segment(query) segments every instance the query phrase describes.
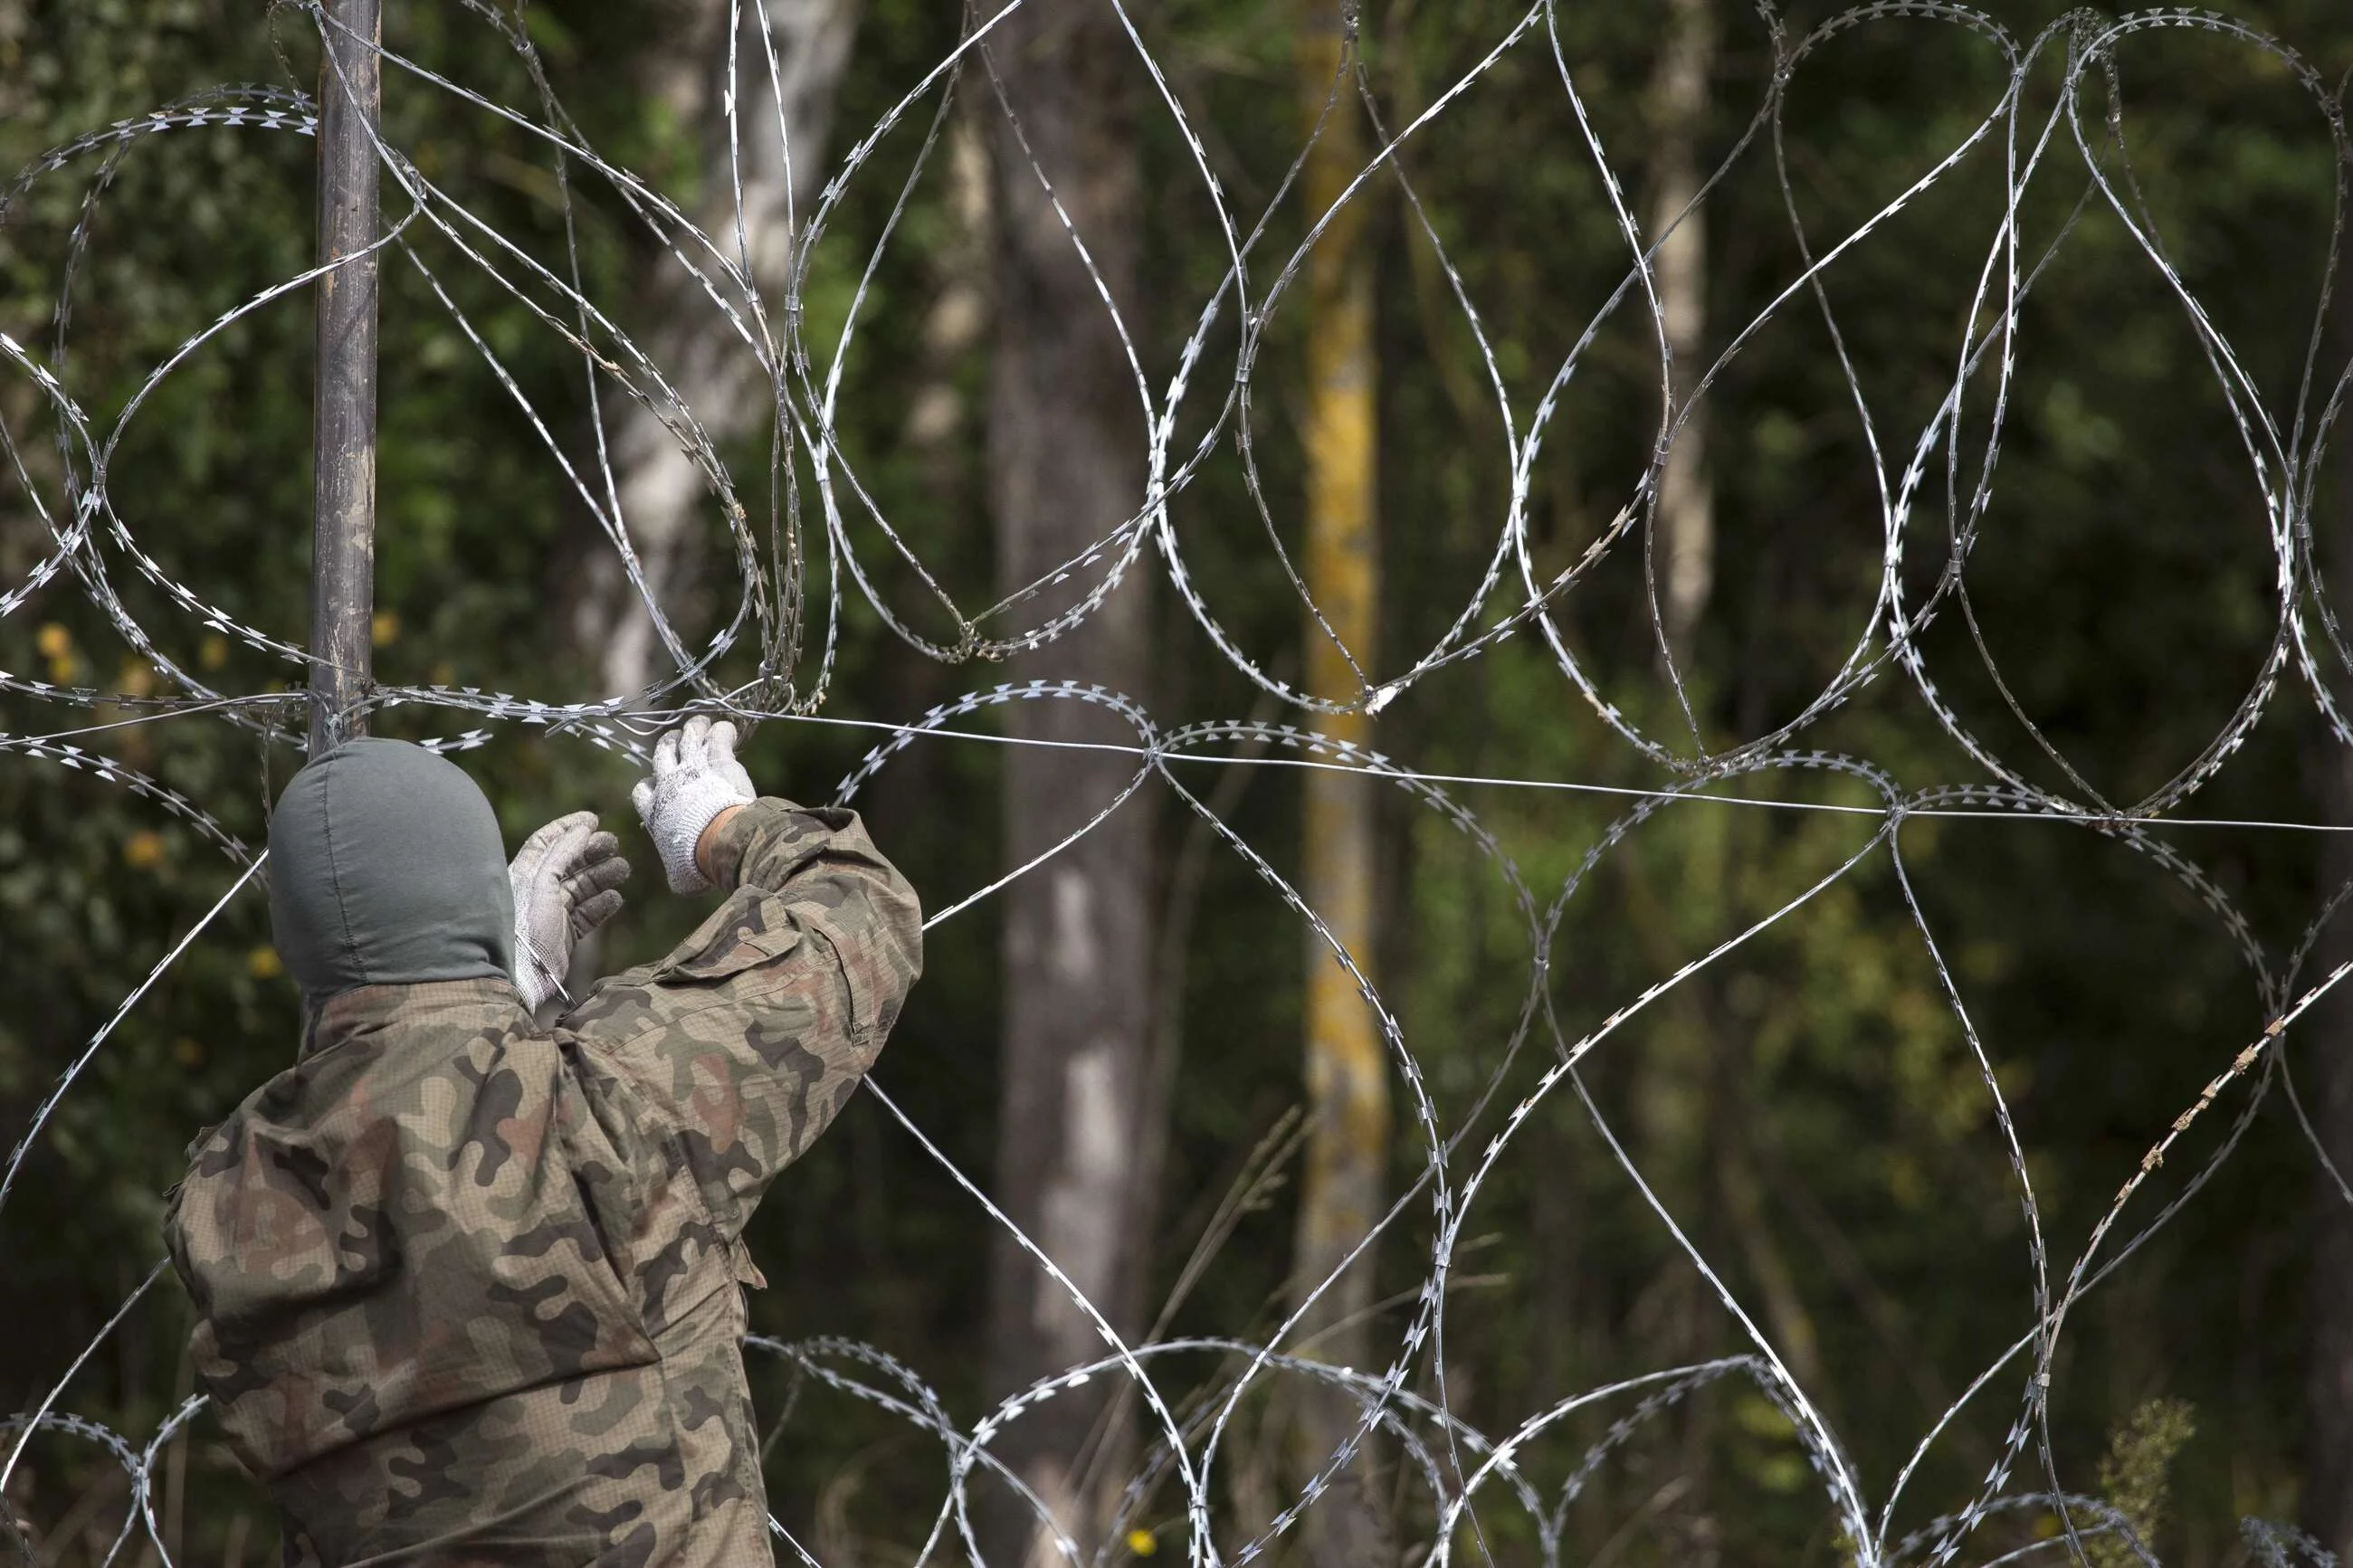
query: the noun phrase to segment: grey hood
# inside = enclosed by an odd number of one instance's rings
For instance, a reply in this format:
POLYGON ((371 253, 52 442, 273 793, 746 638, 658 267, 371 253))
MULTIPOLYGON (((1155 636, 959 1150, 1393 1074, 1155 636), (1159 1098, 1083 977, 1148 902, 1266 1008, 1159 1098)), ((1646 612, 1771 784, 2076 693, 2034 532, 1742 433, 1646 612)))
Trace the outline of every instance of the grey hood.
POLYGON ((276 948, 310 1004, 363 985, 512 977, 513 905, 501 836, 490 803, 465 772, 446 758, 407 742, 364 738, 345 742, 307 764, 289 784, 277 803, 269 831, 271 920, 276 948))

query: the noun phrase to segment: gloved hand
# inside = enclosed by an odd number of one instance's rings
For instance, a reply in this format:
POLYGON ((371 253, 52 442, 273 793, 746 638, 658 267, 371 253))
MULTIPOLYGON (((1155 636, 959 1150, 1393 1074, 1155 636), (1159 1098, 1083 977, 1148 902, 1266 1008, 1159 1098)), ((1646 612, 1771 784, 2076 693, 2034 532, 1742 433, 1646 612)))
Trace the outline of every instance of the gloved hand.
POLYGON ((527 1009, 535 1010, 550 994, 561 994, 575 942, 619 911, 623 901, 618 887, 631 873, 614 834, 596 831, 598 818, 594 812, 582 811, 560 817, 538 829, 526 839, 509 868, 515 910, 515 984, 527 1009))
POLYGON ((756 796, 750 777, 733 754, 737 732, 730 721, 698 715, 660 737, 655 747, 652 773, 635 786, 632 800, 662 859, 672 892, 693 893, 712 886, 697 864, 696 850, 702 834, 711 822, 728 807, 750 804, 756 796))

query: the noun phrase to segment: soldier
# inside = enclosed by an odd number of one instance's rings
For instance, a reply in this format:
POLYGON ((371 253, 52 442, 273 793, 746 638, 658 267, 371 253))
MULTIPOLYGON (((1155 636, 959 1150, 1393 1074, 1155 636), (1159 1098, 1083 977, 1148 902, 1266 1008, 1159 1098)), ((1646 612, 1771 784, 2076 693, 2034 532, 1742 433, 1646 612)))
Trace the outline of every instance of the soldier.
POLYGON ((741 1234, 771 1180, 825 1129, 874 1059, 920 967, 919 904, 850 812, 755 797, 727 724, 697 718, 662 737, 634 800, 676 891, 730 889, 723 905, 662 961, 606 979, 543 1027, 532 1014, 559 984, 576 939, 617 910, 628 864, 586 811, 547 825, 505 866, 495 817, 478 787, 448 760, 404 742, 352 740, 306 765, 280 796, 269 830, 275 942, 304 994, 298 1058, 195 1144, 166 1222, 172 1258, 195 1304, 195 1364, 236 1449, 279 1505, 290 1564, 769 1564, 756 1432, 741 1356, 745 1286, 762 1286, 741 1234))

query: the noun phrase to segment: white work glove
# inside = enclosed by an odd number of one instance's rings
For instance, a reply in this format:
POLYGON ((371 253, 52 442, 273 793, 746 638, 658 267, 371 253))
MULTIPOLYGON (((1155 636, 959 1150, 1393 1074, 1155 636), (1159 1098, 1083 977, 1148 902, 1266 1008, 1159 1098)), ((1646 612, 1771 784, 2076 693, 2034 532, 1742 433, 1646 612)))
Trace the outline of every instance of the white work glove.
POLYGON ((596 831, 598 818, 594 812, 581 811, 555 819, 529 836, 508 868, 515 910, 514 984, 527 1009, 534 1011, 551 995, 565 994, 563 984, 576 942, 619 910, 624 900, 617 889, 631 872, 614 834, 596 831))
POLYGON ((655 746, 651 775, 637 784, 631 798, 662 859, 671 891, 683 894, 704 890, 712 885, 696 862, 696 848, 708 825, 728 807, 751 804, 756 795, 748 773, 733 755, 737 734, 733 723, 699 715, 661 736, 655 746))

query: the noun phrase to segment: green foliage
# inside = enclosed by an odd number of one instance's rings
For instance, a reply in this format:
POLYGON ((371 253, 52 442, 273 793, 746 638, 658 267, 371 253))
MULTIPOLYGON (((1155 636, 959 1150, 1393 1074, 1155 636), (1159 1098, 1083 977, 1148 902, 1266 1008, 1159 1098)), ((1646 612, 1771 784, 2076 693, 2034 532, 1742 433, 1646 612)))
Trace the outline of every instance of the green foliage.
MULTIPOLYGON (((2101 1498, 2125 1517, 2138 1542, 2152 1550, 2167 1517, 2169 1500, 2169 1469, 2177 1455, 2196 1433, 2194 1408, 2185 1400, 2159 1398, 2146 1402, 2114 1429, 2099 1474, 2101 1498)), ((2132 1568, 2143 1560, 2122 1540, 2107 1533, 2084 1542, 2085 1556, 2094 1568, 2132 1568)))

